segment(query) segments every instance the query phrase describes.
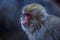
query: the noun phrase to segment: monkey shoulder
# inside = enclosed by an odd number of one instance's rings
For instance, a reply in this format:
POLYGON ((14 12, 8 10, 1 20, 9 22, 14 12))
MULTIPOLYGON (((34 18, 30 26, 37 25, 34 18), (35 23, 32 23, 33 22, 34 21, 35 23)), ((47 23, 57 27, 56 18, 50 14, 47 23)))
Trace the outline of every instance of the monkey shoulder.
POLYGON ((53 15, 49 15, 47 19, 48 23, 47 24, 46 30, 48 31, 46 31, 48 35, 49 34, 52 38, 53 35, 53 39, 56 40, 60 40, 60 17, 58 17, 53 15))
POLYGON ((59 25, 60 23, 60 17, 52 15, 49 15, 46 19, 48 23, 59 25))
POLYGON ((56 16, 50 15, 46 18, 46 21, 49 22, 44 25, 43 26, 37 33, 36 31, 37 35, 35 35, 38 40, 60 40, 60 18, 56 16))
POLYGON ((58 28, 60 31, 60 17, 55 16, 53 15, 49 15, 46 19, 48 27, 51 26, 49 27, 58 28))

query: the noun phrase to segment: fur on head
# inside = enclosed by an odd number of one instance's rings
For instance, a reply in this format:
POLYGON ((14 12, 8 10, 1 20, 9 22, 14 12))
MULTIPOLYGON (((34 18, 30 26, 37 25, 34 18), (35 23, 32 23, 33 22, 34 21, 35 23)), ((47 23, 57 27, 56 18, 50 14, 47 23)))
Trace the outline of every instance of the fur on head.
POLYGON ((27 34, 29 32, 30 33, 34 32, 39 29, 40 29, 42 24, 43 20, 45 20, 48 15, 45 9, 42 5, 35 3, 31 3, 33 4, 29 4, 24 7, 23 7, 22 11, 21 24, 22 27, 25 32, 26 30, 27 34), (25 16, 23 15, 26 13, 27 13, 31 15, 31 17, 28 23, 30 23, 26 26, 23 25, 23 21, 25 16))

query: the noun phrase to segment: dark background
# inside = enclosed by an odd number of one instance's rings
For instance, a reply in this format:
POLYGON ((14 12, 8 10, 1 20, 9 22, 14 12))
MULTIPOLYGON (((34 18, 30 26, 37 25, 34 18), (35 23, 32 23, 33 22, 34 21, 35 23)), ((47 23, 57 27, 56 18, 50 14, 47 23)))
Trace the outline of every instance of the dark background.
MULTIPOLYGON (((56 7, 52 5, 52 1, 50 0, 0 0, 0 40, 27 40, 28 39, 26 34, 25 33, 21 28, 20 24, 20 20, 19 22, 21 15, 21 10, 23 7, 24 6, 31 3, 38 3, 44 6, 48 13, 51 14, 55 15, 60 17, 60 13, 59 15, 60 10, 59 12, 58 9, 54 8, 56 7)), ((58 7, 60 4, 60 3, 58 3, 60 1, 57 0, 57 2, 54 1, 54 2, 59 4, 58 7)))

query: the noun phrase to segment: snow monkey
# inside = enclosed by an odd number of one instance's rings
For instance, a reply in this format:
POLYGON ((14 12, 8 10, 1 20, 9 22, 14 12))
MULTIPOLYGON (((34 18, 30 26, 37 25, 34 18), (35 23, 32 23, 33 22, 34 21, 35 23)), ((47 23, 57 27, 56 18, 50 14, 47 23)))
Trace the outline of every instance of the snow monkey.
POLYGON ((32 40, 60 40, 60 18, 54 15, 48 14, 45 9, 42 5, 35 3, 31 3, 33 4, 29 4, 23 7, 22 12, 22 17, 20 18, 21 22, 21 26, 24 31, 25 31, 28 36, 29 39, 32 40))

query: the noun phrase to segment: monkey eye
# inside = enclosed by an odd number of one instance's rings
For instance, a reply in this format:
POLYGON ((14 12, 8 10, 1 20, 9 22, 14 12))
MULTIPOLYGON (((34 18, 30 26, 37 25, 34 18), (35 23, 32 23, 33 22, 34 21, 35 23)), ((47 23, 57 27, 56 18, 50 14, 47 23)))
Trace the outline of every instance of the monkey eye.
POLYGON ((31 14, 23 14, 26 16, 31 16, 31 14))
POLYGON ((32 12, 32 10, 29 10, 29 12, 32 12))

